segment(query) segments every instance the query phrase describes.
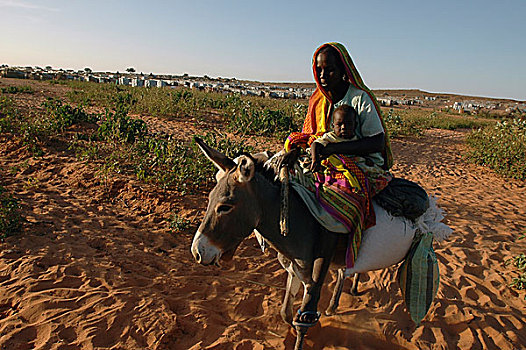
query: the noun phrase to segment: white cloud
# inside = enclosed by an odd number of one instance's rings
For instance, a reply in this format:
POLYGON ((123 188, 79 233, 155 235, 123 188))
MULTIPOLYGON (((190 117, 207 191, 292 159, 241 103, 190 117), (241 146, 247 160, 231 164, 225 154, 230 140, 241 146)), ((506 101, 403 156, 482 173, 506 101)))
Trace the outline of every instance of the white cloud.
POLYGON ((60 11, 59 9, 50 7, 33 4, 25 2, 9 0, 0 0, 0 7, 5 7, 18 8, 32 10, 39 10, 52 11, 56 12, 60 11))

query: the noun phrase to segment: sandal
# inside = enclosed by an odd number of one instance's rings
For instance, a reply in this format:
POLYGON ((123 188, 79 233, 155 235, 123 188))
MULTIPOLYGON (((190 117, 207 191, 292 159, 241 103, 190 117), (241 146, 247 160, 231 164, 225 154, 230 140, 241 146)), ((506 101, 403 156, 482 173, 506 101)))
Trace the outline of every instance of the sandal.
POLYGON ((298 310, 298 315, 292 323, 294 325, 292 326, 311 327, 317 323, 321 315, 321 313, 320 312, 312 311, 304 311, 298 310))

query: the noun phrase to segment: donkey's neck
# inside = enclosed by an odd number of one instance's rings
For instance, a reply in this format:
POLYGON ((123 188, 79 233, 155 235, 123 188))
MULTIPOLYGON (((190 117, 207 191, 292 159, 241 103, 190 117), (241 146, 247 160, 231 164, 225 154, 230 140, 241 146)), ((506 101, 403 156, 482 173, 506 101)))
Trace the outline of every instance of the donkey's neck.
POLYGON ((282 235, 280 227, 280 206, 281 202, 280 193, 280 188, 262 177, 258 176, 257 187, 257 197, 261 211, 261 215, 259 223, 256 228, 265 239, 278 251, 291 259, 304 259, 309 258, 312 253, 316 238, 319 233, 320 227, 318 223, 312 216, 303 202, 291 187, 289 195, 289 210, 288 215, 289 231, 286 237, 282 235))

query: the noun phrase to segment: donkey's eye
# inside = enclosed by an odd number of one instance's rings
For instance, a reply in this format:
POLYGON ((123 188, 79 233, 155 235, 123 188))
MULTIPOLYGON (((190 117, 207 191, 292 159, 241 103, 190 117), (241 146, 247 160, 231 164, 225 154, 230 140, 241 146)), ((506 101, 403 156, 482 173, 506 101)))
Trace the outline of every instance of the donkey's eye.
POLYGON ((229 212, 233 209, 233 207, 232 205, 222 204, 216 208, 217 213, 220 214, 225 214, 229 212))

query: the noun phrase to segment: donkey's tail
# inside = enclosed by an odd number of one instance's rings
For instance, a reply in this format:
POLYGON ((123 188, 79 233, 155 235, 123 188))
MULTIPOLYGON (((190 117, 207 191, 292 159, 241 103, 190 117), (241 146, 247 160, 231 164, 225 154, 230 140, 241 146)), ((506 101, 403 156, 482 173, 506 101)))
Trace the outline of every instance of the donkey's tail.
POLYGON ((442 241, 448 238, 452 232, 451 228, 445 224, 441 222, 444 218, 444 214, 443 210, 438 207, 435 198, 429 195, 429 207, 423 215, 419 217, 416 221, 416 228, 421 230, 423 232, 433 232, 433 238, 437 241, 442 241))

